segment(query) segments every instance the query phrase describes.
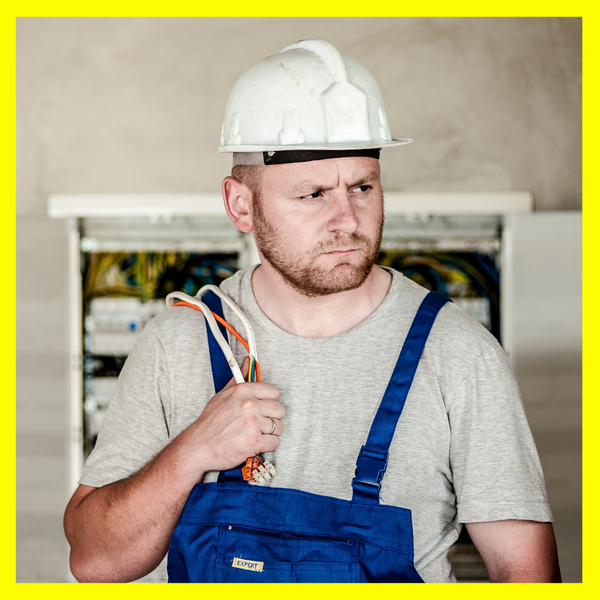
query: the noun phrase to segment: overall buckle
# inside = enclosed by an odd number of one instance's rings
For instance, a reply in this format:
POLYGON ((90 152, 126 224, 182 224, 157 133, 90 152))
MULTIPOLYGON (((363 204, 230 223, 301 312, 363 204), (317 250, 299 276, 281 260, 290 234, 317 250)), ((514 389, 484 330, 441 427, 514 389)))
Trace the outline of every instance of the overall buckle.
POLYGON ((387 452, 371 449, 363 446, 359 454, 354 478, 352 484, 355 491, 368 496, 378 498, 382 480, 387 467, 387 452))

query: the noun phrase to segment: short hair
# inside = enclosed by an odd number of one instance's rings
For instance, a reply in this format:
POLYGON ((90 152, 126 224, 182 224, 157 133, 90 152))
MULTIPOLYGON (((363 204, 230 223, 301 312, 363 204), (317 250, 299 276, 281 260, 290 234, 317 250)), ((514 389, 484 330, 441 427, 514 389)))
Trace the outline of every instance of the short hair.
POLYGON ((249 189, 252 194, 253 198, 258 198, 260 195, 260 188, 263 170, 266 166, 262 165, 242 165, 238 164, 233 167, 230 175, 244 184, 249 189))

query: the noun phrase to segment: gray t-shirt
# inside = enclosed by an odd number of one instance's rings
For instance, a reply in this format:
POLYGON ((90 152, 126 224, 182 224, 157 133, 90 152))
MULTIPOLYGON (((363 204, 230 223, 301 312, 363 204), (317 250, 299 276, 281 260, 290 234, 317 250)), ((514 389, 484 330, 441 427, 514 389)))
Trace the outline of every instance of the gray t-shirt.
MULTIPOLYGON (((504 352, 490 333, 453 304, 447 304, 440 312, 429 337, 391 447, 380 496, 383 503, 412 510, 416 569, 426 582, 454 581, 447 555, 463 523, 516 519, 552 521, 542 471, 514 378, 504 352)), ((277 385, 286 410, 285 429, 276 452, 265 457, 275 465, 278 475, 268 484, 351 500, 355 464, 415 314, 427 291, 394 270, 391 288, 381 305, 357 327, 330 338, 302 338, 279 329, 260 309, 251 290, 252 270, 238 272, 220 287, 244 310, 254 329, 263 380, 277 385)), ((84 468, 80 483, 96 488, 130 476, 146 464, 198 417, 214 393, 204 318, 200 312, 186 307, 174 307, 149 322, 123 368, 95 447, 84 468)), ((224 305, 225 318, 242 334, 244 329, 237 317, 224 305)), ((240 364, 246 352, 232 335, 228 338, 240 364)), ((216 472, 207 473, 204 481, 216 481, 216 472)))

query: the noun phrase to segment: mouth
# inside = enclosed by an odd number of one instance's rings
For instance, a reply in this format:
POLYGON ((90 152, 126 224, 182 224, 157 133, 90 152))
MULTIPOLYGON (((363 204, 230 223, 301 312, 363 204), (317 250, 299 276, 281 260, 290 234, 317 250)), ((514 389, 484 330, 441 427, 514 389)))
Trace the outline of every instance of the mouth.
POLYGON ((325 255, 332 256, 347 256, 359 250, 358 248, 349 248, 351 249, 336 250, 324 253, 325 255))

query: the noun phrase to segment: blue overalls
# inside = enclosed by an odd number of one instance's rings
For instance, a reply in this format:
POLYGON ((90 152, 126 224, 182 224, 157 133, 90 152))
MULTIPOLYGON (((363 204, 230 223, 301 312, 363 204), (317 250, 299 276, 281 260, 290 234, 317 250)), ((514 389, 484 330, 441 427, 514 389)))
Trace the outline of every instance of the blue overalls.
MULTIPOLYGON (((414 550, 411 511, 404 508, 379 504, 379 492, 387 464, 388 450, 409 391, 427 338, 439 310, 450 299, 431 291, 423 301, 416 314, 373 422, 366 442, 359 453, 351 501, 289 489, 249 484, 242 479, 240 467, 219 474, 218 482, 197 484, 192 490, 172 536, 168 558, 169 582, 255 582, 259 583, 298 582, 348 583, 359 582, 423 582, 414 565, 414 550)), ((215 389, 222 389, 231 376, 221 350, 209 330, 208 335, 215 389)), ((212 310, 222 315, 221 301, 211 293, 202 298, 212 310)))

